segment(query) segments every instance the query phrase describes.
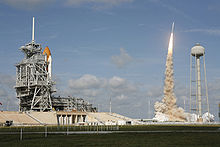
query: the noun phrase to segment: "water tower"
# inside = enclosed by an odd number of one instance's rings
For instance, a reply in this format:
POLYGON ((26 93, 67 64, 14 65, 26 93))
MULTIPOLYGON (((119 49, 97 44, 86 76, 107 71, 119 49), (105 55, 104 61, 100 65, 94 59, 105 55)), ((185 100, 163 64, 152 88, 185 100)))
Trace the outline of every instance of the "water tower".
POLYGON ((191 48, 190 63, 190 114, 193 109, 196 113, 197 113, 199 122, 200 121, 202 121, 202 98, 206 98, 206 104, 203 104, 207 106, 208 115, 209 113, 209 109, 208 94, 207 83, 206 74, 205 55, 205 48, 198 43, 193 47, 191 48), (202 86, 204 85, 205 92, 202 91, 202 86), (203 64, 203 68, 199 67, 203 64), (203 76, 203 78, 201 78, 201 77, 201 72, 203 76), (202 73, 201 71, 202 68, 202 73))

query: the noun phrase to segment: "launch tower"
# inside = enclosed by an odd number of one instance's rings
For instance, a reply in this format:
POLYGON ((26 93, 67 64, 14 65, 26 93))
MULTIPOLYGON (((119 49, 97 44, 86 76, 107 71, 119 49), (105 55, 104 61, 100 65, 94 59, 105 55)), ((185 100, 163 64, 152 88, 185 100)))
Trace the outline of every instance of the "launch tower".
POLYGON ((97 108, 92 106, 93 105, 81 98, 70 97, 58 97, 52 96, 52 93, 55 92, 53 85, 55 84, 52 80, 52 60, 51 53, 48 47, 45 48, 43 52, 42 51, 41 44, 36 43, 34 37, 34 18, 33 16, 32 41, 24 46, 21 46, 20 49, 25 55, 24 59, 20 63, 16 64, 16 85, 15 87, 16 91, 16 95, 19 100, 19 111, 49 111, 53 110, 60 111, 68 111, 91 112, 97 112, 97 108))
POLYGON ((21 62, 16 65, 16 84, 15 88, 16 90, 16 95, 19 100, 19 111, 26 111, 30 110, 41 111, 47 111, 52 110, 52 105, 51 96, 53 83, 51 77, 51 63, 44 59, 49 55, 43 55, 42 50, 41 44, 36 43, 34 39, 34 18, 33 16, 32 41, 24 46, 21 46, 20 49, 25 55, 25 57, 21 62))

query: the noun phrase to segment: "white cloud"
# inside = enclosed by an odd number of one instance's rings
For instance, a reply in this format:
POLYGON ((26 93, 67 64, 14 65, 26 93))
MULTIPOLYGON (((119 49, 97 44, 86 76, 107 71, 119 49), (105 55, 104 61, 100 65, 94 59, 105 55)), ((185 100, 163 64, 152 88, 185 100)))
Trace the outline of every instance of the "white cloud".
POLYGON ((139 89, 139 85, 137 84, 132 83, 128 81, 125 79, 118 77, 115 76, 113 77, 112 78, 107 81, 109 81, 108 84, 109 90, 108 88, 109 92, 110 90, 111 96, 116 97, 116 98, 122 100, 120 99, 125 99, 131 97, 135 97, 133 96, 137 95, 138 89, 139 89))
POLYGON ((125 95, 134 95, 138 88, 137 87, 138 85, 133 84, 129 82, 125 79, 115 76, 109 79, 105 78, 99 78, 93 75, 86 74, 81 77, 77 79, 73 79, 69 80, 69 89, 67 89, 66 94, 71 95, 71 94, 75 94, 79 96, 86 97, 91 97, 105 95, 110 95, 122 99, 122 94, 124 100, 127 96, 125 95))
MULTIPOLYGON (((67 89, 69 95, 74 96, 79 96, 88 100, 92 103, 100 106, 102 111, 108 111, 109 105, 109 98, 112 97, 112 106, 114 112, 119 113, 133 117, 142 116, 142 117, 148 115, 148 100, 150 100, 150 114, 152 118, 154 114, 154 104, 157 100, 161 100, 163 97, 163 88, 162 83, 159 85, 153 85, 146 82, 146 83, 140 86, 138 83, 134 83, 124 78, 116 76, 109 78, 102 78, 87 74, 79 78, 70 80, 69 82, 69 86, 67 89)), ((220 93, 220 80, 218 80, 214 83, 209 83, 210 113, 217 115, 218 105, 220 99, 218 96, 220 93)), ((180 83, 176 83, 175 90, 177 101, 178 106, 184 107, 184 99, 185 101, 186 111, 189 112, 189 89, 185 86, 180 83)), ((204 107, 203 110, 206 111, 206 107, 204 107)))
POLYGON ((111 57, 111 59, 113 63, 114 64, 119 68, 123 68, 124 67, 130 63, 131 63, 131 62, 133 59, 126 51, 124 48, 120 48, 120 55, 116 55, 111 57))
POLYGON ((69 89, 67 89, 65 93, 69 95, 76 95, 80 97, 93 97, 97 96, 100 92, 101 91, 100 89, 104 87, 106 82, 105 79, 99 78, 93 75, 86 74, 81 77, 77 79, 73 79, 69 80, 69 85, 68 83, 69 89))
POLYGON ((79 6, 85 4, 91 4, 93 8, 97 9, 108 8, 115 6, 116 6, 122 3, 127 3, 135 1, 133 0, 66 0, 66 5, 71 6, 79 6))
POLYGON ((81 89, 85 89, 96 88, 100 88, 100 87, 102 83, 100 82, 103 80, 96 78, 98 77, 91 75, 88 74, 84 75, 78 79, 75 79, 69 80, 69 86, 70 88, 81 89))
MULTIPOLYGON (((142 118, 148 116, 148 101, 150 98, 150 114, 153 118, 154 111, 153 106, 156 100, 161 100, 163 95, 163 89, 161 85, 153 86, 147 82, 143 85, 140 86, 138 83, 134 83, 128 80, 121 77, 115 76, 108 78, 102 78, 88 74, 87 74, 80 77, 69 80, 68 86, 66 88, 65 94, 72 96, 81 97, 96 105, 97 107, 98 103, 102 111, 108 111, 109 105, 109 98, 112 98, 112 111, 118 113, 132 117, 138 117, 142 116, 142 118)), ((15 95, 15 90, 13 87, 15 84, 15 77, 8 75, 0 74, 0 102, 2 102, 4 110, 18 110, 18 100, 15 95)), ((218 103, 220 102, 220 98, 218 96, 220 93, 220 80, 218 79, 214 82, 209 84, 209 92, 210 112, 217 116, 218 108, 218 103)), ((189 103, 188 89, 180 83, 176 85, 175 91, 177 98, 177 103, 183 108, 183 99, 186 99, 186 110, 189 111, 189 103)))
POLYGON ((183 32, 199 32, 211 35, 220 35, 220 29, 190 29, 183 32))
POLYGON ((47 6, 47 4, 55 2, 57 0, 45 0, 47 1, 43 0, 2 0, 1 2, 15 8, 27 10, 36 10, 45 6, 47 6))
POLYGON ((123 94, 116 96, 116 99, 122 100, 127 99, 127 98, 128 97, 123 94))
POLYGON ((115 88, 117 88, 123 85, 124 83, 125 85, 125 79, 120 78, 120 77, 115 76, 109 80, 109 83, 110 87, 115 88))
POLYGON ((53 4, 57 3, 58 5, 73 6, 78 6, 87 5, 92 8, 98 10, 102 9, 111 8, 115 6, 117 6, 123 3, 129 3, 135 1, 133 0, 65 0, 61 1, 55 0, 2 0, 0 3, 2 3, 10 6, 16 8, 24 10, 36 10, 47 7, 49 4, 53 4))

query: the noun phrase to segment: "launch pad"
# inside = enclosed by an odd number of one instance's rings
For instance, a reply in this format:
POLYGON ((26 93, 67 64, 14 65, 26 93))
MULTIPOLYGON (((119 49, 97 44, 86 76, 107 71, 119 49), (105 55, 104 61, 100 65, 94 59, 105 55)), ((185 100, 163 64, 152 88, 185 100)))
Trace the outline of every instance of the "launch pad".
POLYGON ((52 59, 51 52, 47 46, 42 52, 42 48, 41 44, 36 43, 34 39, 34 18, 33 18, 32 41, 24 46, 20 46, 20 50, 24 53, 25 57, 20 63, 16 64, 16 95, 19 100, 19 112, 13 111, 0 111, 0 126, 6 124, 6 122, 10 122, 14 125, 115 125, 138 124, 143 124, 138 121, 115 113, 109 112, 97 112, 97 108, 82 98, 70 97, 65 97, 59 96, 57 97, 52 94, 56 92, 54 88, 55 83, 52 79, 52 59))
MULTIPOLYGON (((99 113, 96 107, 94 107, 88 102, 81 98, 71 97, 56 97, 52 94, 56 92, 54 87, 55 83, 52 79, 52 57, 50 49, 47 47, 43 50, 41 44, 36 43, 34 37, 34 17, 33 19, 32 40, 31 42, 20 47, 20 50, 24 53, 25 57, 20 63, 16 64, 16 95, 19 100, 19 113, 8 113, 6 112, 0 113, 0 123, 6 121, 10 120, 14 120, 18 125, 25 123, 16 118, 19 117, 27 118, 31 119, 26 123, 30 125, 32 121, 38 122, 35 124, 49 124, 50 120, 45 119, 51 116, 52 124, 68 125, 81 123, 85 124, 88 123, 101 125, 115 124, 119 124, 123 125, 128 124, 144 124, 143 122, 116 114, 111 112, 111 108, 109 113, 105 112, 99 113), (8 117, 11 115, 13 117, 8 117)), ((164 89, 164 99, 160 102, 155 102, 155 109, 156 111, 154 121, 163 122, 185 122, 191 120, 191 116, 183 111, 184 110, 176 105, 176 98, 174 93, 173 64, 173 36, 174 24, 173 22, 171 35, 168 50, 165 76, 166 74, 164 89)), ((208 118, 210 119, 209 111, 208 113, 208 118)))

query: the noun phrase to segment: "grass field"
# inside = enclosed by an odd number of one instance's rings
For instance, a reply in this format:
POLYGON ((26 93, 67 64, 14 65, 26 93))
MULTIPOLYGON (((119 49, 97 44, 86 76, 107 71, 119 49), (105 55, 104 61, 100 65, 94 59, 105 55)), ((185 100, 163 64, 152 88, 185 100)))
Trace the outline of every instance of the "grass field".
MULTIPOLYGON (((220 131, 218 131, 220 127, 219 125, 190 125, 186 126, 180 125, 148 125, 146 126, 120 126, 119 129, 121 131, 163 131, 161 132, 138 132, 117 133, 103 134, 73 134, 69 135, 61 134, 48 134, 46 138, 45 138, 44 134, 23 134, 23 140, 19 141, 19 134, 5 135, 0 135, 0 147, 12 147, 16 146, 21 147, 32 147, 51 146, 56 147, 79 146, 95 146, 93 147, 102 146, 110 146, 115 147, 119 146, 121 147, 125 146, 138 147, 146 146, 153 147, 165 146, 172 147, 179 147, 177 146, 185 147, 187 146, 192 147, 196 146, 201 147, 218 147, 220 144, 220 131), (188 130, 188 132, 178 132, 178 130, 188 130), (199 131, 205 131, 203 132, 189 132, 194 130, 199 131), (176 130, 172 132, 162 132, 164 131, 168 131, 171 130, 176 130)), ((46 129, 43 127, 24 127, 23 132, 32 130, 34 132, 43 131, 46 129)), ((88 127, 78 127, 68 126, 69 131, 80 131, 84 130, 88 131, 88 127)), ((61 127, 53 127, 51 126, 46 128, 51 131, 65 131, 67 126, 61 127)), ((18 127, 12 127, 8 128, 0 128, 0 132, 17 131, 21 129, 18 127)), ((91 131, 97 129, 97 127, 90 127, 91 131)))

